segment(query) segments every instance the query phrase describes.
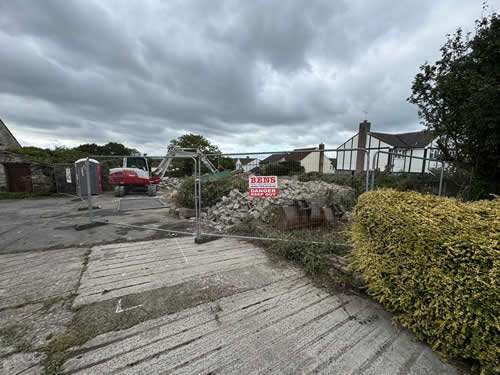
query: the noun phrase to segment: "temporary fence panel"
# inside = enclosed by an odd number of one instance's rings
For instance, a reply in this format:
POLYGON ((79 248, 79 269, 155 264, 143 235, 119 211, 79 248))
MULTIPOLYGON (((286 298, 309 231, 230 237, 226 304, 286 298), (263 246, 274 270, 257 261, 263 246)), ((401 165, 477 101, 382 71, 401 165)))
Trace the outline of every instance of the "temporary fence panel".
MULTIPOLYGON (((375 186, 375 182, 376 168, 373 167, 377 165, 377 160, 381 154, 387 156, 389 161, 389 171, 393 174, 391 166, 392 166, 390 161, 395 159, 393 158, 404 159, 408 159, 408 165, 411 165, 412 161, 416 160, 423 165, 431 165, 440 166, 435 169, 436 179, 429 179, 429 181, 438 181, 437 194, 441 196, 443 193, 443 183, 444 179, 445 163, 441 160, 422 157, 410 154, 403 154, 396 152, 385 151, 381 150, 374 151, 372 162, 372 167, 370 172, 371 176, 371 184, 370 189, 374 190, 375 186)), ((424 179, 421 179, 422 188, 424 188, 425 183, 424 179)), ((426 175, 423 173, 412 174, 415 175, 426 175)), ((426 174, 432 174, 433 170, 429 169, 429 173, 426 174)))
MULTIPOLYGON (((365 170, 359 171, 356 180, 352 170, 352 187, 349 181, 350 177, 335 169, 337 150, 328 150, 320 147, 287 151, 263 152, 178 156, 168 162, 170 168, 166 173, 159 171, 165 163, 165 157, 119 156, 98 156, 85 158, 84 165, 87 169, 94 158, 101 166, 102 182, 105 197, 88 197, 89 222, 104 222, 124 227, 150 229, 186 235, 222 237, 227 236, 246 239, 277 240, 301 240, 311 243, 331 243, 333 238, 342 246, 349 246, 336 234, 355 203, 357 196, 368 189, 369 185, 375 186, 375 171, 365 170), (155 211, 165 213, 153 224, 143 225, 133 221, 135 209, 122 213, 117 211, 118 201, 124 197, 149 199, 159 192, 169 203, 155 211), (182 218, 192 218, 184 228, 169 229, 167 222, 177 221, 169 219, 175 206, 182 218), (102 209, 96 219, 93 210, 93 199, 102 201, 102 209), (162 180, 154 174, 166 175, 162 180)), ((354 148, 348 149, 344 148, 341 153, 349 152, 364 156, 364 163, 358 163, 362 168, 374 164, 383 153, 389 161, 393 153, 379 150, 371 154, 368 150, 354 148)), ((86 174, 87 191, 92 191, 92 176, 86 174)), ((443 165, 440 170, 439 194, 443 191, 443 165)))
POLYGON ((200 234, 210 236, 226 236, 251 239, 276 240, 287 240, 304 234, 308 238, 307 242, 321 242, 332 239, 333 226, 340 223, 355 203, 355 195, 352 188, 335 184, 335 150, 327 150, 321 148, 308 148, 289 151, 218 154, 207 155, 213 164, 232 170, 231 174, 224 178, 216 179, 207 175, 199 177, 200 234))
POLYGON ((56 192, 63 194, 76 195, 77 191, 76 186, 76 182, 75 165, 67 163, 58 163, 54 165, 54 173, 56 185, 56 192))
MULTIPOLYGON (((198 176, 199 160, 198 156, 180 156, 172 157, 172 174, 179 176, 181 172, 179 171, 188 161, 189 167, 182 177, 170 177, 169 172, 161 179, 158 175, 157 168, 166 157, 148 156, 140 156, 98 155, 84 159, 84 168, 89 169, 93 159, 100 165, 103 195, 99 196, 89 196, 87 203, 89 223, 103 223, 133 229, 140 229, 153 230, 178 235, 196 235, 199 219, 197 185, 193 183, 192 190, 188 194, 194 198, 192 208, 194 212, 193 219, 180 221, 174 218, 173 189, 169 189, 169 180, 194 180, 198 176), (99 207, 98 211, 94 207, 99 207)), ((92 189, 92 176, 85 174, 86 192, 92 189)))

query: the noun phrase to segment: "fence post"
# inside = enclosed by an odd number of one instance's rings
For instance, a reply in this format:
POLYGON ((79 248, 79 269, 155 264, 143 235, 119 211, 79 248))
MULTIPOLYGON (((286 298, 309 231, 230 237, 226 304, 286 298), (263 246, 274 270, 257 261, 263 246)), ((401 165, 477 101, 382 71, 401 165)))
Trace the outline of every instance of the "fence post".
POLYGON ((90 165, 89 158, 88 156, 85 162, 86 177, 87 191, 88 212, 89 214, 89 223, 92 223, 93 219, 92 195, 91 189, 90 170, 90 165))
POLYGON ((194 191, 195 199, 195 242, 199 237, 199 231, 198 224, 200 216, 198 199, 199 197, 199 193, 198 189, 199 189, 198 181, 199 177, 198 164, 198 159, 194 157, 193 156, 194 166, 194 185, 195 193, 194 191))
POLYGON ((201 155, 199 155, 198 158, 198 177, 199 175, 198 182, 198 210, 197 231, 197 236, 198 238, 201 234, 201 212, 202 208, 201 199, 202 198, 201 183, 201 155))
POLYGON ((369 189, 369 185, 370 167, 370 152, 369 150, 365 150, 365 155, 367 160, 366 171, 366 184, 365 191, 366 193, 369 189))
POLYGON ((442 194, 443 181, 444 175, 444 163, 445 162, 441 161, 441 171, 440 175, 439 190, 438 195, 441 196, 442 194))

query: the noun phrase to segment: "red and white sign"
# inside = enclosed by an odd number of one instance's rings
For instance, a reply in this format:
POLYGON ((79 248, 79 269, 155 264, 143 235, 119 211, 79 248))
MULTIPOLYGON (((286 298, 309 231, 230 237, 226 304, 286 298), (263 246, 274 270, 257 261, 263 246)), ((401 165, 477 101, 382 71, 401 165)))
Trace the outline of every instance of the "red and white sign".
POLYGON ((278 180, 277 176, 253 176, 249 178, 249 196, 254 197, 278 197, 278 180))

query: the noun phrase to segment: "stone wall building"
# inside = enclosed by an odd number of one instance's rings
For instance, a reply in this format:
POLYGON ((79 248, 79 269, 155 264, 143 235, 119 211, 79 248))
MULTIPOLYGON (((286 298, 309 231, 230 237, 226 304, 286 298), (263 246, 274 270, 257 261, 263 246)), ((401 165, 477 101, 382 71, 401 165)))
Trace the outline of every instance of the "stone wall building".
POLYGON ((0 119, 0 191, 34 193, 49 193, 54 192, 54 177, 53 166, 29 159, 5 150, 9 147, 22 147, 3 122, 0 119))

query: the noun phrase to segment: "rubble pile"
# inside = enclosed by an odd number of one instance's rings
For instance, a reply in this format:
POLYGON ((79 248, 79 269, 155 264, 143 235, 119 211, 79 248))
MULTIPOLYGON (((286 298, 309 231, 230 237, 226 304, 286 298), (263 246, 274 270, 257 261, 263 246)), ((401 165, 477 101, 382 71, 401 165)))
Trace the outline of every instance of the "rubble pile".
POLYGON ((180 188, 184 181, 182 178, 168 177, 164 177, 158 186, 159 191, 160 190, 168 190, 173 189, 177 190, 180 188))
POLYGON ((345 200, 354 199, 353 191, 351 188, 319 181, 302 182, 290 180, 280 180, 278 187, 278 197, 249 197, 248 192, 242 193, 235 189, 230 192, 229 196, 224 196, 221 201, 214 206, 209 208, 207 212, 202 212, 201 217, 205 224, 210 226, 219 231, 223 231, 232 226, 239 224, 249 217, 252 217, 262 222, 269 223, 272 212, 272 208, 282 205, 291 204, 296 200, 304 200, 326 201, 327 192, 332 191, 334 195, 338 195, 345 200))

